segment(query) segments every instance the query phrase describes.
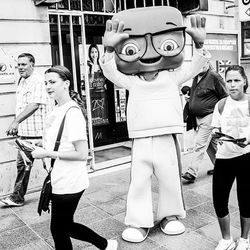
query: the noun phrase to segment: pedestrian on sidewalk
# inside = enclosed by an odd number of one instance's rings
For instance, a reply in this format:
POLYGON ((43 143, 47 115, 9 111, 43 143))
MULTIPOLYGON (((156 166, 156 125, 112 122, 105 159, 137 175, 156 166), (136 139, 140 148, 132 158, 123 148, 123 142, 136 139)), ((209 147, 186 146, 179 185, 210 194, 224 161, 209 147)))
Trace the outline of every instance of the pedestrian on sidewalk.
POLYGON ((32 152, 33 158, 43 159, 45 158, 49 167, 48 160, 55 159, 54 165, 51 174, 52 193, 51 220, 50 227, 56 250, 72 250, 71 237, 79 240, 86 241, 94 245, 99 249, 104 250, 116 250, 118 244, 116 240, 107 240, 96 233, 89 228, 81 224, 74 222, 73 218, 79 201, 84 191, 89 185, 88 173, 86 168, 88 153, 88 148, 86 128, 86 121, 78 105, 71 98, 69 94, 69 87, 72 80, 71 72, 66 68, 62 66, 55 66, 45 71, 45 82, 48 94, 52 98, 56 101, 57 105, 48 117, 46 121, 43 139, 43 148, 38 147, 32 152), (53 151, 59 128, 65 114, 66 114, 65 122, 58 151, 53 151))
POLYGON ((190 94, 191 88, 188 86, 186 85, 181 88, 182 95, 183 95, 185 100, 185 104, 183 110, 183 120, 186 125, 186 130, 184 133, 184 137, 185 137, 184 141, 186 142, 187 141, 188 143, 184 145, 185 150, 189 151, 193 150, 194 145, 193 140, 194 140, 197 126, 196 120, 195 116, 192 115, 189 110, 189 104, 190 94))
MULTIPOLYGON (((18 136, 19 139, 34 143, 41 142, 45 118, 51 108, 49 104, 50 102, 44 83, 44 77, 39 74, 34 70, 35 62, 34 56, 28 53, 23 53, 18 56, 18 69, 20 76, 16 92, 16 115, 14 120, 10 125, 6 132, 10 136, 18 136)), ((18 151, 17 158, 17 177, 14 186, 14 190, 12 194, 1 201, 5 206, 23 206, 25 201, 24 197, 26 193, 30 175, 31 168, 34 160, 29 151, 26 154, 31 164, 27 165, 21 155, 20 151, 18 151)))
MULTIPOLYGON (((192 83, 190 96, 189 103, 189 110, 192 115, 196 117, 197 127, 197 134, 196 134, 194 150, 187 171, 181 177, 189 183, 193 183, 198 176, 199 166, 200 166, 206 152, 207 152, 212 163, 214 165, 215 160, 216 148, 216 140, 211 137, 212 128, 211 124, 213 111, 216 103, 221 99, 227 96, 227 92, 225 87, 225 83, 222 77, 216 72, 212 68, 209 62, 202 68, 202 71, 194 78, 192 83)), ((212 174, 212 170, 208 170, 208 174, 212 174)))
MULTIPOLYGON (((250 189, 249 181, 250 171, 249 165, 250 159, 250 100, 246 93, 248 86, 248 81, 243 67, 237 65, 233 65, 228 67, 225 73, 226 86, 229 92, 229 97, 220 101, 215 107, 212 122, 212 126, 216 128, 215 131, 219 131, 236 139, 243 138, 247 139, 242 143, 238 143, 234 140, 230 141, 223 141, 222 144, 218 144, 218 150, 216 154, 216 158, 214 170, 213 183, 213 198, 214 206, 222 234, 222 238, 215 250, 226 250, 235 249, 235 243, 230 231, 230 217, 228 207, 229 196, 234 181, 236 178, 237 196, 240 214, 241 235, 237 245, 236 250, 246 250, 250 249, 248 236, 250 228, 250 201, 249 197, 250 189)), ((227 139, 225 137, 220 138, 227 139)))

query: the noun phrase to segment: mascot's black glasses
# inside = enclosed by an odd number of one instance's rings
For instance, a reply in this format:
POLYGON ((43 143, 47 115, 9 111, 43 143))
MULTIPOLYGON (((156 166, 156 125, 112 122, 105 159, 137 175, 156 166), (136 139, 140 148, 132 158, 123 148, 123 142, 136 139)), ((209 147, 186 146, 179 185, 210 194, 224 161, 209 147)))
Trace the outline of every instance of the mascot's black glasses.
POLYGON ((178 55, 183 51, 185 44, 186 39, 185 32, 186 27, 180 27, 176 28, 170 29, 166 31, 161 31, 153 34, 149 33, 142 35, 130 35, 128 39, 124 41, 121 45, 118 45, 115 51, 118 57, 122 60, 126 62, 134 62, 144 57, 147 52, 148 57, 153 56, 151 51, 155 51, 158 55, 166 57, 174 57, 178 55))

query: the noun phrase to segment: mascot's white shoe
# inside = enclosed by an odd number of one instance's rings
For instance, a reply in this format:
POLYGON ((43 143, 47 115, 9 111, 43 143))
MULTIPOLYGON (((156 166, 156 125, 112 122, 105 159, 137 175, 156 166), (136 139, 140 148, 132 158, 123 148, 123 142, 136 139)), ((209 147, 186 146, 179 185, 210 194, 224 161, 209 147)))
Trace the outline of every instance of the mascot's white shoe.
POLYGON ((179 218, 173 217, 169 218, 165 218, 161 221, 160 226, 162 232, 168 235, 177 235, 181 234, 185 232, 185 227, 182 223, 182 222, 177 219, 179 218))
POLYGON ((123 231, 122 236, 122 238, 126 241, 130 242, 137 243, 144 241, 147 237, 149 232, 149 229, 147 228, 140 228, 132 227, 128 227, 123 231))

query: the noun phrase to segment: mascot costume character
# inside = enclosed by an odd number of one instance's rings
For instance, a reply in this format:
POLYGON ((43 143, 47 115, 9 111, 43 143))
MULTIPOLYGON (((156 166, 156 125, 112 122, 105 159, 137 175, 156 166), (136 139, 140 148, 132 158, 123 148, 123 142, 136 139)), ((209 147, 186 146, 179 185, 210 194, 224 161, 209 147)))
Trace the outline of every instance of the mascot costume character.
POLYGON ((151 186, 151 179, 153 174, 157 177, 159 185, 159 196, 157 216, 162 231, 169 235, 176 235, 184 232, 185 228, 180 219, 186 216, 183 199, 181 184, 180 151, 177 139, 177 134, 183 133, 182 107, 179 92, 179 86, 199 73, 203 66, 209 60, 210 54, 202 48, 206 36, 205 27, 205 18, 198 15, 190 17, 191 27, 187 29, 183 24, 183 17, 178 9, 167 6, 156 7, 136 8, 122 11, 114 15, 112 19, 107 21, 103 42, 105 49, 105 53, 100 62, 104 75, 116 85, 129 91, 129 95, 127 111, 127 123, 129 135, 132 140, 132 153, 131 180, 127 198, 127 204, 125 220, 127 227, 122 234, 123 239, 130 242, 142 242, 147 236, 150 228, 154 227, 151 186), (185 32, 191 36, 196 47, 191 63, 185 67, 180 67, 184 61, 185 32))

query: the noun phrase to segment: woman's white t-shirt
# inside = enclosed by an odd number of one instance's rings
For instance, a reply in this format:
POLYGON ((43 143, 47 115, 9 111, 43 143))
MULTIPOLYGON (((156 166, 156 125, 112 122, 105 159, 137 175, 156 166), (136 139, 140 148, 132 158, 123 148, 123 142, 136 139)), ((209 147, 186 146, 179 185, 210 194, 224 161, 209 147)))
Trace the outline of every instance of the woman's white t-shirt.
MULTIPOLYGON (((236 139, 241 138, 249 138, 250 132, 250 118, 248 104, 248 100, 240 101, 235 101, 229 96, 226 101, 222 114, 219 113, 218 108, 218 103, 216 104, 213 115, 212 124, 213 127, 221 128, 221 132, 228 135, 232 136, 236 139)), ((221 144, 218 143, 218 147, 216 155, 216 158, 231 158, 239 156, 250 152, 250 144, 243 148, 231 142, 224 142, 221 144)))
MULTIPOLYGON (((43 135, 45 149, 49 150, 53 150, 55 145, 56 137, 57 137, 60 125, 65 114, 67 112, 64 126, 59 148, 58 151, 60 152, 73 151, 75 150, 74 146, 72 142, 82 140, 87 140, 86 127, 86 122, 80 109, 74 101, 69 101, 63 105, 55 107, 46 120, 44 136, 43 135)), ((65 194, 76 193, 81 191, 85 189, 89 186, 89 182, 87 170, 86 165, 86 161, 72 161, 60 159, 56 159, 53 169, 51 173, 52 193, 57 194, 65 194)), ((47 159, 47 166, 50 166, 50 159, 47 159)))

